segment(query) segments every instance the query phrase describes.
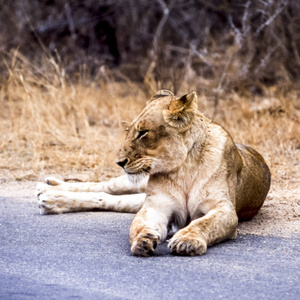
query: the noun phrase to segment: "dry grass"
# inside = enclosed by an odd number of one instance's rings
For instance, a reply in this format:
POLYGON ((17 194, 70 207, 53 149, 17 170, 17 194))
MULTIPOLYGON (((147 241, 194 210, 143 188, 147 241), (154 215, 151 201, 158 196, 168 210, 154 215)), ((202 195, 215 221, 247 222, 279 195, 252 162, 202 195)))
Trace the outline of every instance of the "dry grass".
MULTIPOLYGON (((142 109, 148 99, 139 86, 129 81, 114 82, 108 70, 100 69, 102 80, 95 82, 84 71, 79 75, 77 83, 73 85, 66 77, 64 71, 54 59, 48 58, 39 68, 33 65, 17 52, 8 65, 9 79, 0 87, 0 181, 2 185, 2 194, 7 195, 5 188, 12 187, 11 195, 18 195, 20 186, 13 180, 41 180, 48 175, 60 175, 65 178, 75 178, 86 181, 100 181, 117 175, 123 172, 114 164, 115 154, 122 141, 124 132, 121 122, 133 119, 142 109)), ((224 94, 205 93, 199 93, 199 109, 206 115, 224 126, 231 134, 236 142, 244 143, 253 147, 262 153, 271 168, 272 176, 272 187, 264 205, 252 222, 239 224, 239 233, 248 234, 289 236, 294 233, 299 234, 300 200, 299 178, 300 172, 300 109, 298 91, 292 91, 283 93, 283 89, 266 90, 264 98, 251 95, 241 97, 234 93, 224 94)), ((182 85, 179 94, 195 89, 201 92, 201 79, 195 78, 193 84, 182 85)), ((144 84, 143 90, 154 91, 155 83, 150 73, 148 79, 144 84)), ((25 182, 22 191, 27 190, 30 183, 25 182)), ((34 186, 29 191, 33 198, 34 186)))
MULTIPOLYGON (((58 64, 52 59, 45 60, 43 68, 37 68, 16 52, 14 58, 8 63, 9 77, 6 83, 2 85, 0 92, 0 131, 0 180, 40 179, 49 174, 62 174, 66 177, 72 177, 97 181, 116 175, 121 172, 114 162, 114 157, 123 137, 122 121, 132 119, 140 112, 148 98, 137 85, 130 82, 112 82, 108 71, 101 69, 103 81, 94 82, 83 72, 76 84, 71 84, 58 64)), ((279 89, 266 92, 271 94, 266 97, 239 97, 235 92, 219 98, 217 107, 215 101, 208 95, 199 95, 199 107, 202 112, 222 125, 231 133, 235 141, 252 146, 263 154, 271 168, 274 180, 290 180, 299 177, 300 147, 299 104, 298 95, 295 91, 283 95, 279 89)), ((197 82, 192 86, 187 87, 183 84, 180 92, 184 93, 197 88, 197 82)))

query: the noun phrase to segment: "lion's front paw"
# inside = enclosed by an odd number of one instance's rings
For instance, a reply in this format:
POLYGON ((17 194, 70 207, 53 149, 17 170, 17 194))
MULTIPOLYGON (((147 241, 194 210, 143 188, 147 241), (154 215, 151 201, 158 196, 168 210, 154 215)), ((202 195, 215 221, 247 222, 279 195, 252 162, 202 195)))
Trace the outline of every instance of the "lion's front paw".
POLYGON ((64 181, 57 179, 53 177, 48 177, 47 179, 46 177, 45 183, 39 182, 37 185, 36 193, 37 197, 41 194, 51 190, 64 190, 64 181))
POLYGON ((133 242, 132 245, 131 250, 134 255, 141 256, 147 256, 152 255, 157 246, 159 239, 158 235, 156 233, 146 232, 141 232, 133 242))
POLYGON ((61 180, 54 177, 47 177, 45 181, 47 185, 53 186, 57 186, 60 185, 64 183, 65 182, 61 180))
POLYGON ((207 249, 207 244, 205 240, 201 237, 195 233, 184 230, 182 231, 178 231, 171 239, 168 244, 168 246, 173 253, 176 253, 180 255, 188 255, 192 256, 201 255, 205 253, 207 249))
POLYGON ((49 190, 48 191, 42 192, 38 194, 38 202, 41 214, 58 214, 62 213, 67 212, 70 210, 69 205, 70 205, 69 201, 65 201, 63 195, 60 195, 57 191, 53 191, 49 190))
POLYGON ((42 194, 50 190, 51 190, 55 189, 53 187, 48 185, 49 184, 39 182, 37 185, 36 190, 36 196, 38 197, 42 194))

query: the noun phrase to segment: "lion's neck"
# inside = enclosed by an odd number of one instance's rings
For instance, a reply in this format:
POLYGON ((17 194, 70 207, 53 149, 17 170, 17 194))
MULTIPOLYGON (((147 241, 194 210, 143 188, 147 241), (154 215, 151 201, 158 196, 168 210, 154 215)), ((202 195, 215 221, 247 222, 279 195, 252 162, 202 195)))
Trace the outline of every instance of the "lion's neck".
POLYGON ((193 121, 193 125, 187 131, 183 133, 183 137, 188 151, 187 157, 183 163, 169 174, 169 178, 174 182, 180 186, 186 193, 190 190, 195 180, 198 176, 199 171, 199 167, 203 162, 205 155, 204 150, 207 145, 211 122, 206 117, 199 113, 193 121))
POLYGON ((200 113, 198 113, 193 121, 192 125, 187 131, 183 133, 183 137, 188 151, 187 161, 186 159, 185 163, 189 164, 189 161, 198 160, 202 155, 202 151, 207 141, 207 140, 210 130, 209 125, 210 127, 211 122, 210 120, 200 113))
POLYGON ((187 149, 187 155, 185 159, 181 164, 171 171, 167 172, 162 172, 151 175, 150 178, 163 182, 166 180, 170 180, 172 184, 180 188, 184 195, 188 195, 193 190, 193 186, 196 184, 211 177, 215 173, 222 163, 222 154, 224 151, 225 144, 228 139, 228 134, 222 127, 212 122, 200 113, 195 118, 192 125, 185 131, 180 133, 187 149))

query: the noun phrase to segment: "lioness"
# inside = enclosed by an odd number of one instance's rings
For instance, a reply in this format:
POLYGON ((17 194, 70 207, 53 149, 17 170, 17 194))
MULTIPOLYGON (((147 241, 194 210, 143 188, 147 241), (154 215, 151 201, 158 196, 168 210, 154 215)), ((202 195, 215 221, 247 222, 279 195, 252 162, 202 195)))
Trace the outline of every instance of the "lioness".
POLYGON ((137 212, 130 228, 129 238, 132 253, 139 256, 147 256, 153 253, 158 243, 165 240, 169 229, 178 230, 169 241, 168 246, 172 252, 182 255, 200 255, 206 252, 207 246, 229 239, 236 239, 238 220, 243 221, 250 220, 257 214, 265 199, 270 187, 270 171, 261 155, 247 146, 235 144, 227 131, 204 116, 197 108, 197 97, 195 92, 179 97, 166 90, 160 90, 153 96, 144 109, 132 122, 128 128, 125 141, 117 156, 117 164, 123 168, 126 175, 100 183, 68 183, 50 177, 45 184, 39 184, 38 189, 39 203, 42 213, 57 213, 95 209, 95 208, 125 212, 137 212))

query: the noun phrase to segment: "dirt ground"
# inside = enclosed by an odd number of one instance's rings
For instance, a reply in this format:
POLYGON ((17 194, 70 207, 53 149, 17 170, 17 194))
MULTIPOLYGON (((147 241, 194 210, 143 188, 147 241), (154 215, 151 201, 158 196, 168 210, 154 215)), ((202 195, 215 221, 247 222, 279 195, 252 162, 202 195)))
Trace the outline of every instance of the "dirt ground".
POLYGON ((259 213, 252 221, 239 224, 239 233, 244 234, 266 235, 288 237, 296 233, 300 234, 300 180, 294 181, 273 181, 270 191, 264 204, 259 213))
MULTIPOLYGON (((252 221, 239 224, 239 233, 242 234, 265 235, 283 237, 290 237, 295 234, 300 234, 300 180, 295 178, 294 179, 284 180, 273 180, 271 188, 266 200, 262 208, 257 216, 252 221)), ((0 179, 1 190, 0 191, 0 196, 5 197, 14 198, 23 201, 36 202, 35 189, 37 181, 7 181, 3 179, 0 179)), ((39 211, 37 205, 37 214, 39 211)), ((99 213, 99 217, 101 217, 101 213, 99 213)))

